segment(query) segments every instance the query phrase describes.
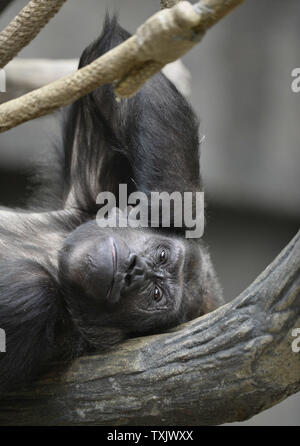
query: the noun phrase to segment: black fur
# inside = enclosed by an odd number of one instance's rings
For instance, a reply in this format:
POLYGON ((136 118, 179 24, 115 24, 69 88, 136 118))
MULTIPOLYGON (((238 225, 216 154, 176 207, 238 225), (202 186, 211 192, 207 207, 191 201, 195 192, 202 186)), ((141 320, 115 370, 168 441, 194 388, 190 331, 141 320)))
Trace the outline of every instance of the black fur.
MULTIPOLYGON (((6 331, 7 353, 0 353, 0 391, 4 391, 32 379, 48 366, 50 361, 57 358, 69 359, 82 353, 107 348, 130 336, 159 332, 212 310, 222 303, 221 292, 207 251, 202 242, 184 239, 184 228, 159 229, 101 229, 96 225, 95 216, 98 210, 96 198, 100 191, 111 191, 117 196, 119 183, 127 183, 129 193, 138 190, 149 195, 151 191, 200 191, 198 123, 190 106, 163 74, 158 74, 151 79, 135 97, 117 103, 112 85, 105 85, 73 104, 69 110, 65 126, 63 149, 64 210, 35 213, 17 212, 5 210, 0 211, 0 328, 6 331)), ((84 51, 79 66, 84 66, 127 38, 129 34, 120 27, 115 19, 107 19, 101 36, 84 51)))

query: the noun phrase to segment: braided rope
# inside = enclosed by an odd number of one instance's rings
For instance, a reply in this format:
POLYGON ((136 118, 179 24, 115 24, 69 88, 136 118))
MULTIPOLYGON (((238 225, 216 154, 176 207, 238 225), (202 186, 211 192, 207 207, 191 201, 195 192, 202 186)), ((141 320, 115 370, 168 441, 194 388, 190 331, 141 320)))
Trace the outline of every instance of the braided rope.
POLYGON ((160 62, 152 61, 146 61, 141 67, 135 68, 128 74, 122 78, 122 80, 116 83, 115 88, 115 92, 118 97, 128 97, 134 95, 147 80, 160 71, 161 71, 165 64, 160 62))
POLYGON ((0 34, 0 68, 2 68, 11 60, 27 45, 36 37, 41 30, 59 10, 65 2, 67 0, 31 0, 0 34))
POLYGON ((144 55, 142 62, 137 62, 135 67, 122 78, 115 86, 115 91, 118 96, 125 97, 129 97, 135 94, 147 80, 162 69, 164 65, 175 60, 190 50, 203 36, 202 32, 196 33, 193 28, 199 24, 199 17, 193 9, 192 5, 184 1, 179 1, 176 6, 171 9, 166 8, 150 18, 141 26, 137 29, 136 36, 139 44, 144 55))
POLYGON ((118 81, 115 90, 119 96, 128 97, 134 94, 147 80, 151 76, 161 70, 163 66, 181 57, 198 43, 205 31, 245 0, 202 0, 193 5, 186 1, 181 1, 171 9, 164 9, 152 16, 138 29, 135 35, 83 68, 68 76, 18 98, 0 105, 0 133, 10 129, 22 123, 51 112, 74 101, 104 84, 118 81))
MULTIPOLYGON (((120 81, 116 84, 115 89, 116 94, 120 97, 129 97, 136 93, 147 80, 155 74, 162 70, 165 64, 165 63, 154 61, 146 61, 141 67, 137 67, 133 70, 126 76, 120 81)), ((181 0, 161 0, 161 9, 171 8, 178 4, 181 0)))
MULTIPOLYGON (((182 55, 189 51, 194 45, 200 41, 204 34, 208 29, 232 10, 245 1, 243 0, 201 0, 193 5, 193 10, 199 14, 200 19, 198 25, 194 26, 192 30, 195 35, 187 32, 184 34, 179 32, 174 35, 174 29, 169 28, 168 16, 166 15, 167 19, 163 25, 164 31, 167 30, 169 35, 173 41, 165 39, 163 46, 163 55, 160 50, 155 50, 155 45, 160 46, 159 40, 152 39, 151 33, 149 34, 149 30, 154 31, 154 27, 151 27, 151 19, 141 26, 137 32, 143 34, 143 28, 146 28, 146 39, 141 38, 143 45, 148 45, 154 55, 153 59, 137 66, 116 84, 115 91, 118 96, 125 97, 129 97, 135 94, 145 83, 149 78, 161 70, 165 64, 169 63, 168 58, 170 57, 174 60, 182 56, 180 55, 175 56, 173 45, 178 38, 183 39, 181 47, 178 43, 175 51, 180 49, 182 55)), ((183 4, 187 2, 181 0, 161 0, 161 8, 172 8, 175 12, 176 8, 181 13, 183 19, 186 8, 183 4)), ((153 24, 157 27, 157 22, 153 24)))

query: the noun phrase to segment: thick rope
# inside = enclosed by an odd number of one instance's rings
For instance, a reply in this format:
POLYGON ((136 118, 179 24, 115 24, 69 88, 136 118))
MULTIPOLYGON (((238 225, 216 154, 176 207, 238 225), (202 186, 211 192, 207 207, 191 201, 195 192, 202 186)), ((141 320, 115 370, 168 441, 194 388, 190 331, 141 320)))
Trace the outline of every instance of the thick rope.
POLYGON ((144 61, 136 65, 135 69, 129 72, 116 84, 115 89, 117 95, 121 97, 129 97, 136 93, 140 88, 149 78, 162 69, 164 65, 177 59, 187 52, 200 41, 204 33, 202 32, 195 32, 194 28, 199 24, 199 15, 194 11, 193 6, 189 3, 181 0, 176 6, 170 9, 164 9, 150 18, 141 26, 137 29, 136 36, 139 44, 144 54, 144 61))
POLYGON ((27 45, 36 37, 41 30, 59 10, 65 2, 67 0, 31 0, 0 34, 0 68, 2 68, 11 60, 27 45))
POLYGON ((5 103, 0 106, 0 132, 3 132, 22 123, 47 114, 61 107, 71 103, 100 86, 121 79, 116 86, 116 92, 119 96, 128 97, 134 94, 152 75, 161 70, 163 66, 181 57, 198 43, 205 31, 244 0, 203 0, 193 5, 186 1, 181 1, 173 8, 161 10, 150 18, 138 29, 136 34, 77 72, 18 98, 5 103), (215 10, 211 7, 213 3, 215 10))
MULTIPOLYGON (((193 47, 197 43, 199 42, 206 31, 212 26, 245 0, 202 0, 193 5, 193 9, 199 14, 200 18, 198 25, 193 28, 194 36, 179 36, 185 39, 187 44, 189 39, 191 45, 183 54, 193 47)), ((144 65, 137 67, 118 82, 115 89, 117 95, 123 97, 129 97, 135 94, 145 83, 149 78, 161 70, 166 63, 170 49, 175 39, 180 37, 173 34, 171 29, 167 30, 169 37, 173 41, 163 46, 164 54, 160 56, 160 62, 155 60, 151 61, 147 61, 144 65)), ((144 34, 149 32, 151 25, 155 27, 156 23, 151 23, 152 17, 147 22, 138 29, 137 33, 144 34), (147 24, 146 32, 144 33, 144 29, 147 24)), ((144 40, 142 36, 143 45, 147 39, 147 45, 152 45, 153 53, 155 52, 153 45, 161 46, 159 39, 155 41, 151 36, 147 35, 144 40)), ((161 5, 167 8, 173 3, 179 7, 183 4, 182 0, 161 0, 161 5)), ((162 23, 162 27, 166 31, 168 24, 166 20, 166 23, 162 23)), ((164 19, 162 15, 162 22, 164 19)))

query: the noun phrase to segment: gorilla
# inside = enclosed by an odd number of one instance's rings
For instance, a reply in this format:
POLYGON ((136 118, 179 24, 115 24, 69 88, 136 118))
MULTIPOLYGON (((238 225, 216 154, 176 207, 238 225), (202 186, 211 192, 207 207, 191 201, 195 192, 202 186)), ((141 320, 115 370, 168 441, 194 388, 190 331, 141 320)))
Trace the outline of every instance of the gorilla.
MULTIPOLYGON (((223 303, 221 291, 206 247, 201 239, 185 238, 185 227, 175 226, 173 208, 169 228, 165 228, 161 223, 156 228, 102 227, 97 224, 96 216, 101 206, 96 202, 100 191, 108 191, 118 198, 119 184, 126 184, 129 194, 138 190, 150 197, 151 192, 196 192, 202 190, 199 165, 198 122, 192 109, 186 100, 163 74, 159 72, 133 98, 117 100, 112 84, 103 86, 74 103, 67 111, 63 125, 60 165, 52 168, 61 171, 63 187, 55 210, 43 202, 43 210, 20 210, 1 209, 0 213, 0 327, 6 333, 6 353, 0 353, 0 393, 9 390, 36 378, 55 360, 67 362, 80 355, 106 350, 125 339, 131 337, 159 333, 213 310, 223 303)), ((83 52, 79 66, 83 67, 128 38, 130 34, 120 27, 116 18, 107 18, 101 36, 83 52)))

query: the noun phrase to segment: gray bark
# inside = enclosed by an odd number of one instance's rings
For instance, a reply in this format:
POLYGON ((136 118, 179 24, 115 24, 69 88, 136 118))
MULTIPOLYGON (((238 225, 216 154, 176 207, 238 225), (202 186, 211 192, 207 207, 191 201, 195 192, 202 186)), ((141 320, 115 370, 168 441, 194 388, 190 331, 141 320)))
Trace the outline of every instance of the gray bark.
POLYGON ((0 424, 5 425, 213 425, 244 420, 272 406, 300 389, 300 353, 292 352, 292 330, 300 327, 300 231, 268 268, 237 298, 212 313, 192 321, 165 334, 131 340, 107 354, 78 358, 67 371, 53 374, 17 393, 11 393, 3 397, 0 403, 0 424))

